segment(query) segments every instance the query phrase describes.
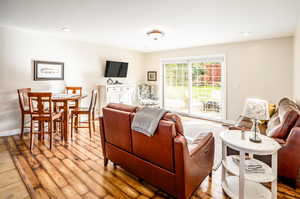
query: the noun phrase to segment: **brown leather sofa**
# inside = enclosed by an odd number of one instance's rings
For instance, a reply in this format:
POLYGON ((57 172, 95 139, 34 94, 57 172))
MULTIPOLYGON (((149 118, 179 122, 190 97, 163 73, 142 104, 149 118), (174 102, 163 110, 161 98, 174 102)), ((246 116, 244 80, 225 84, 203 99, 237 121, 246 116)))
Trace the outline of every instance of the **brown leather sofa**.
MULTIPOLYGON (((299 171, 300 165, 300 111, 298 106, 292 101, 287 98, 283 98, 278 105, 277 111, 272 117, 269 122, 268 127, 266 134, 271 137, 278 142, 281 146, 278 152, 278 177, 283 181, 295 187, 297 185, 299 188, 300 180, 300 169, 299 171)), ((261 160, 271 166, 271 156, 255 156, 256 158, 261 160)), ((237 154, 237 152, 231 149, 228 149, 228 155, 237 154)), ((238 127, 232 127, 229 129, 241 129, 238 127)))
POLYGON ((198 146, 191 151, 188 151, 187 142, 183 134, 183 130, 180 119, 177 115, 168 113, 162 118, 156 131, 153 137, 149 137, 131 129, 131 124, 136 111, 137 107, 118 104, 108 104, 103 110, 103 115, 100 119, 100 126, 102 147, 104 159, 104 165, 106 166, 109 160, 118 165, 131 172, 137 176, 160 188, 169 194, 181 199, 189 198, 194 191, 201 183, 212 171, 214 152, 214 139, 211 132, 207 135, 199 142, 198 146))

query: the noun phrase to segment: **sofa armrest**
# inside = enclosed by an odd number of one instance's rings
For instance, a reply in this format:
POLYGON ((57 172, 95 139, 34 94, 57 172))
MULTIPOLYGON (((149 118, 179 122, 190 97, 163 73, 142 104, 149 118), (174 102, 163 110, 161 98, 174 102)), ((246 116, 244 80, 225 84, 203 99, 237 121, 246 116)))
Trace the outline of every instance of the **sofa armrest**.
POLYGON ((292 128, 292 129, 288 137, 287 137, 285 146, 295 146, 300 152, 300 127, 296 127, 292 128))
POLYGON ((193 149, 194 150, 189 153, 186 139, 181 135, 176 136, 175 141, 174 139, 175 145, 175 160, 176 182, 176 187, 180 195, 176 196, 179 198, 188 198, 190 195, 209 174, 211 173, 213 164, 214 154, 214 139, 211 132, 200 141, 197 147, 193 149))
POLYGON ((205 148, 207 141, 208 143, 210 139, 213 138, 212 133, 209 133, 208 135, 203 138, 197 143, 197 147, 193 148, 189 153, 190 156, 193 157, 197 157, 197 155, 199 152, 200 154, 203 149, 204 146, 205 148))
POLYGON ((283 144, 281 149, 279 149, 278 154, 278 172, 279 176, 280 176, 293 180, 295 184, 300 166, 300 127, 294 127, 291 131, 287 139, 285 144, 283 144))

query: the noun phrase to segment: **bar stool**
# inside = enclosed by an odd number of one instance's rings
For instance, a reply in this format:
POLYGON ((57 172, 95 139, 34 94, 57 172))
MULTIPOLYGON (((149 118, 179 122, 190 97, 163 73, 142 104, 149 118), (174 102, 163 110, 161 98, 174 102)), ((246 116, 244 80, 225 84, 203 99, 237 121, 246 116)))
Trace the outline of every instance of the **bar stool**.
POLYGON ((97 90, 93 90, 92 93, 90 104, 88 108, 77 108, 71 111, 71 138, 73 138, 73 118, 75 117, 79 117, 79 115, 87 115, 88 117, 88 121, 86 122, 81 122, 79 121, 77 125, 75 122, 74 128, 78 130, 78 128, 89 128, 89 134, 91 139, 91 121, 93 124, 93 129, 95 132, 95 109, 97 101, 97 97, 98 95, 97 90), (88 126, 79 126, 80 123, 88 123, 88 126))
POLYGON ((28 93, 29 103, 29 109, 31 117, 30 143, 30 150, 32 150, 33 144, 33 135, 36 134, 43 138, 45 133, 49 134, 50 140, 50 150, 52 149, 53 135, 53 123, 59 122, 60 124, 60 131, 63 132, 62 130, 63 126, 62 121, 63 123, 63 111, 58 112, 54 112, 52 106, 52 93, 46 92, 47 93, 34 92, 30 92, 28 93), (42 125, 39 128, 38 132, 34 132, 34 122, 37 121, 42 125), (48 130, 46 133, 44 124, 47 122, 48 124, 48 130))
POLYGON ((30 126, 25 126, 24 121, 25 123, 25 116, 28 115, 28 116, 30 115, 29 106, 28 96, 28 92, 31 92, 31 88, 22 88, 17 90, 18 93, 19 105, 21 112, 21 128, 20 137, 23 138, 24 130, 25 128, 29 128, 30 130, 30 126))

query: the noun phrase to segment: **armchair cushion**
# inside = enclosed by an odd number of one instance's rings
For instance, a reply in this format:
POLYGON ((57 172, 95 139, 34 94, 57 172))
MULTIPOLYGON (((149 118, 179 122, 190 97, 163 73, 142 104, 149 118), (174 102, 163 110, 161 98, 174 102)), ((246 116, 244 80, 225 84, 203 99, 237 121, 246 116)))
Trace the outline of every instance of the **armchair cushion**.
POLYGON ((273 139, 281 145, 283 145, 287 142, 285 140, 277 138, 275 138, 273 139))
POLYGON ((199 134, 195 140, 191 141, 190 142, 187 138, 187 144, 189 153, 191 156, 198 150, 199 146, 202 146, 204 142, 205 143, 206 143, 208 139, 212 138, 213 136, 211 132, 206 132, 202 133, 199 133, 199 134))

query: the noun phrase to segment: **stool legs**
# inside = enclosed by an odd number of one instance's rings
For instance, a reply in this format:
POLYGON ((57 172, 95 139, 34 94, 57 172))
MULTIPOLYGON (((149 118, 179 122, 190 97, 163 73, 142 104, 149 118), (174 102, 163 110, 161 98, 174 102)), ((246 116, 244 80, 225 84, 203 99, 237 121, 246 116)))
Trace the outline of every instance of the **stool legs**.
POLYGON ((95 117, 90 113, 85 113, 83 114, 88 116, 88 121, 86 122, 79 122, 78 120, 78 124, 76 121, 78 117, 79 119, 80 114, 79 114, 75 112, 76 113, 71 113, 71 138, 73 138, 73 130, 76 130, 78 133, 78 128, 84 128, 88 128, 89 132, 89 135, 91 139, 92 137, 92 126, 93 124, 93 129, 95 132, 95 125, 91 119, 95 117), (78 125, 81 123, 86 123, 89 125, 86 127, 87 126, 82 126, 78 125), (75 122, 74 120, 75 118, 75 122))
POLYGON ((21 129, 20 138, 22 139, 23 138, 24 130, 24 117, 25 117, 23 113, 21 116, 21 129))
POLYGON ((73 139, 73 119, 74 115, 72 113, 71 115, 71 139, 73 139))
POLYGON ((91 116, 89 113, 88 118, 88 122, 89 134, 91 140, 91 135, 92 137, 91 132, 91 116))
POLYGON ((48 130, 48 131, 50 138, 50 151, 52 149, 53 135, 52 122, 51 120, 49 123, 48 130))
MULTIPOLYGON (((52 149, 53 141, 53 126, 56 121, 48 121, 48 132, 47 132, 49 135, 50 150, 52 149)), ((31 120, 30 131, 30 151, 32 151, 34 142, 34 122, 35 121, 31 120)), ((40 122, 39 120, 38 124, 39 123, 38 135, 44 142, 45 126, 45 122, 40 122)), ((63 122, 62 120, 59 124, 60 128, 60 131, 63 132, 63 127, 62 122, 63 122)))
POLYGON ((33 121, 31 121, 30 135, 30 150, 32 150, 33 144, 33 121))
POLYGON ((92 118, 93 128, 94 133, 95 131, 95 114, 96 113, 92 112, 92 118))

